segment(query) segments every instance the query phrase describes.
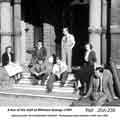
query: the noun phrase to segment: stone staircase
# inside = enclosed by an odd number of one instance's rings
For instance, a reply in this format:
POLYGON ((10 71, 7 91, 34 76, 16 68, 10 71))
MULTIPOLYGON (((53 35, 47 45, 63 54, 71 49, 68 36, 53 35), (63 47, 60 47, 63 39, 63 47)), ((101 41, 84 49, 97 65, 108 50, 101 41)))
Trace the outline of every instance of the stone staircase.
MULTIPOLYGON (((22 78, 19 82, 18 80, 18 83, 13 86, 16 88, 22 89, 26 89, 41 90, 46 90, 46 86, 47 82, 45 82, 45 86, 41 86, 40 84, 40 80, 38 83, 38 85, 31 85, 34 83, 32 83, 34 80, 29 72, 26 72, 22 73, 22 78)), ((58 81, 54 82, 53 92, 64 92, 73 93, 74 91, 73 84, 71 80, 67 80, 65 85, 63 86, 65 87, 60 87, 60 81, 58 81)))
POLYGON ((53 93, 47 93, 46 90, 46 82, 44 86, 41 86, 40 83, 37 85, 32 85, 33 78, 31 76, 29 72, 24 72, 22 75, 22 79, 15 84, 12 85, 12 88, 1 90, 0 89, 0 94, 17 96, 33 97, 49 98, 59 99, 70 100, 77 100, 79 97, 79 95, 75 93, 74 92, 73 83, 68 80, 67 81, 65 85, 63 86, 65 87, 60 87, 60 81, 56 81, 53 86, 54 86, 52 92, 53 93))

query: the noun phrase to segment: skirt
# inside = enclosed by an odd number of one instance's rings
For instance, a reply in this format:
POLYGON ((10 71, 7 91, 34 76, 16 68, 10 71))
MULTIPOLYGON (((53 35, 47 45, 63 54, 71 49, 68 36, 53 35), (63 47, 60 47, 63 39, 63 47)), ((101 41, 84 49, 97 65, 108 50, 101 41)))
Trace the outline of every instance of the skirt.
POLYGON ((14 63, 11 63, 5 66, 5 70, 6 70, 9 76, 10 77, 11 77, 22 72, 23 72, 23 71, 22 67, 18 64, 14 63))

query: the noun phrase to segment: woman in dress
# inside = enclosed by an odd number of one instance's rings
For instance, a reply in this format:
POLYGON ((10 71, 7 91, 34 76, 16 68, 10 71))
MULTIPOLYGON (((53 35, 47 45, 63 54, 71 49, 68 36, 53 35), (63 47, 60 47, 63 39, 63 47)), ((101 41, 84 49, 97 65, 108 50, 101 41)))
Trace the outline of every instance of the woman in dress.
POLYGON ((17 80, 21 78, 19 77, 22 75, 20 75, 22 71, 23 71, 21 66, 20 65, 15 63, 15 59, 14 55, 12 51, 12 47, 11 46, 7 46, 9 47, 6 47, 5 53, 3 53, 2 58, 2 64, 5 69, 7 72, 9 76, 10 77, 14 77, 16 81, 17 80))
POLYGON ((84 88, 86 85, 86 90, 84 89, 86 93, 89 87, 89 81, 90 77, 94 71, 95 69, 97 59, 96 58, 96 54, 94 50, 93 49, 92 45, 89 43, 85 45, 85 49, 86 49, 84 60, 85 59, 84 69, 85 71, 85 77, 86 75, 85 80, 84 85, 85 83, 84 88))

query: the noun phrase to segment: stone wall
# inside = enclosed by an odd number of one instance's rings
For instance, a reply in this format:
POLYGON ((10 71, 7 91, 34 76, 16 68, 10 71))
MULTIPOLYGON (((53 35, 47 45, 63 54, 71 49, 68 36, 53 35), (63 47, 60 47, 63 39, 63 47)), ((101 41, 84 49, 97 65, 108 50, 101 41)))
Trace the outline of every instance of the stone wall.
POLYGON ((113 60, 114 60, 116 64, 120 64, 120 1, 118 0, 112 0, 111 15, 111 56, 113 60))
POLYGON ((36 48, 37 41, 43 41, 42 36, 43 38, 42 33, 42 28, 34 26, 34 25, 27 23, 23 21, 21 21, 21 25, 22 37, 21 35, 22 47, 24 49, 21 49, 22 54, 21 58, 22 56, 22 63, 25 64, 23 63, 28 64, 29 64, 29 63, 31 60, 32 55, 27 52, 29 50, 34 50, 35 46, 36 48))
POLYGON ((47 23, 44 23, 43 26, 43 35, 44 45, 47 50, 47 55, 48 57, 52 55, 52 54, 56 54, 55 47, 55 36, 56 38, 55 33, 54 26, 51 25, 47 23))
POLYGON ((118 24, 120 25, 120 1, 118 0, 112 0, 112 4, 111 15, 112 16, 111 19, 111 24, 113 25, 117 25, 115 24, 119 25, 118 24))
MULTIPOLYGON (((28 23, 26 23, 26 44, 25 42, 26 46, 25 50, 26 48, 26 52, 28 50, 30 50, 34 48, 34 26, 28 23)), ((27 53, 26 54, 26 62, 29 63, 31 59, 32 55, 27 53)))

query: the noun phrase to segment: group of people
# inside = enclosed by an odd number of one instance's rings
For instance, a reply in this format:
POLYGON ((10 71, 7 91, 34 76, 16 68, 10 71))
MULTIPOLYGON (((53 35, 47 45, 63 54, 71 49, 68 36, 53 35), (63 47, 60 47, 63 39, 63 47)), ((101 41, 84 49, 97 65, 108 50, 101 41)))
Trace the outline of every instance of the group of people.
POLYGON ((72 48, 74 47, 75 43, 75 39, 73 35, 69 33, 68 28, 64 28, 63 30, 63 34, 64 36, 62 37, 61 46, 62 50, 61 52, 62 54, 61 59, 55 55, 54 55, 49 58, 46 57, 47 55, 46 49, 43 47, 43 43, 42 42, 38 42, 38 44, 35 54, 33 54, 32 61, 33 66, 30 69, 31 72, 34 77, 39 80, 40 78, 41 80, 41 85, 44 85, 46 83, 47 88, 46 86, 48 92, 51 92, 53 87, 53 85, 56 80, 60 80, 60 86, 63 87, 67 79, 68 75, 68 74, 72 72, 72 48))
MULTIPOLYGON (((62 55, 60 60, 60 58, 53 55, 48 58, 46 49, 41 41, 38 41, 37 47, 32 55, 31 66, 29 67, 31 74, 34 78, 35 79, 34 83, 37 84, 46 85, 46 89, 48 93, 52 91, 54 82, 58 80, 60 80, 60 85, 62 88, 65 84, 68 76, 68 74, 72 72, 72 50, 75 45, 75 39, 73 35, 69 33, 68 28, 64 28, 63 31, 64 36, 62 38, 61 44, 62 52, 61 50, 62 55)), ((93 49, 92 45, 89 43, 84 46, 86 50, 84 59, 85 61, 78 71, 73 74, 75 74, 76 82, 80 81, 82 85, 80 91, 81 89, 83 98, 92 98, 93 102, 92 106, 93 105, 102 105, 107 101, 112 101, 113 99, 117 99, 117 98, 114 92, 113 85, 113 81, 112 74, 110 70, 106 69, 102 66, 97 66, 97 60, 95 51, 93 49)), ((7 47, 5 52, 2 56, 2 64, 10 77, 14 77, 16 79, 20 79, 20 75, 23 71, 21 66, 16 63, 15 64, 15 59, 11 46, 7 47)))
MULTIPOLYGON (((59 59, 61 58, 57 57, 55 56, 57 55, 53 55, 49 57, 47 57, 47 53, 46 49, 41 41, 38 41, 36 49, 35 48, 33 55, 32 53, 32 58, 30 63, 31 65, 27 67, 29 67, 29 71, 33 77, 33 84, 35 84, 46 85, 47 93, 52 92, 54 82, 58 80, 62 81, 60 83, 61 88, 63 85, 64 87, 65 82, 67 78, 68 72, 68 68, 65 62, 59 59)), ((23 71, 23 67, 15 62, 15 59, 13 51, 11 46, 7 46, 9 47, 6 47, 5 53, 3 53, 2 58, 2 65, 3 67, 6 71, 9 77, 14 79, 15 81, 19 81, 17 80, 21 79, 21 74, 23 71)))
POLYGON ((89 43, 88 42, 85 46, 85 50, 86 49, 84 60, 86 61, 84 63, 78 71, 77 70, 76 77, 77 81, 80 81, 82 85, 80 90, 83 92, 81 93, 82 97, 80 97, 79 101, 83 99, 88 99, 92 102, 91 105, 96 106, 101 106, 108 102, 110 102, 114 99, 118 99, 118 98, 115 94, 113 84, 113 77, 112 73, 109 69, 105 68, 105 66, 97 64, 97 60, 95 51, 93 49, 92 45, 89 43))
POLYGON ((34 65, 30 68, 30 71, 32 75, 36 79, 36 83, 42 85, 46 85, 47 92, 50 93, 48 92, 52 92, 54 82, 56 82, 58 80, 62 81, 60 83, 61 88, 63 86, 64 86, 65 83, 67 78, 68 72, 67 65, 61 60, 57 57, 58 58, 54 58, 54 55, 53 55, 49 57, 48 60, 38 59, 34 65))
POLYGON ((32 67, 30 69, 31 74, 36 78, 36 80, 35 84, 37 83, 38 85, 38 80, 42 79, 41 80, 40 84, 43 85, 45 85, 46 83, 47 92, 51 92, 53 87, 53 85, 56 80, 60 80, 60 86, 63 87, 67 79, 68 75, 68 74, 72 72, 72 48, 73 48, 75 44, 75 40, 73 35, 69 33, 68 28, 64 28, 63 31, 64 36, 63 36, 61 44, 62 55, 61 59, 55 55, 50 56, 48 59, 47 54, 45 47, 44 47, 42 42, 39 41, 37 47, 37 48, 34 53, 31 61, 32 67))
POLYGON ((54 82, 58 80, 62 81, 60 83, 61 88, 63 85, 64 87, 65 82, 67 78, 68 72, 68 67, 66 63, 58 57, 57 56, 53 54, 52 56, 47 57, 47 52, 45 47, 44 47, 42 42, 40 41, 38 41, 37 45, 37 49, 36 47, 34 54, 32 55, 32 59, 30 65, 31 63, 30 69, 31 75, 32 75, 34 80, 33 83, 34 84, 46 85, 47 93, 52 92, 54 82))
MULTIPOLYGON (((82 91, 82 98, 90 98, 90 100, 94 100, 93 101, 91 105, 97 106, 100 105, 100 106, 106 103, 106 102, 110 102, 114 99, 118 99, 117 98, 114 91, 113 82, 113 78, 112 74, 110 70, 105 68, 105 67, 101 65, 97 65, 97 60, 95 50, 94 52, 92 44, 88 43, 85 46, 85 50, 86 50, 84 59, 84 63, 77 72, 74 73, 76 77, 76 78, 77 83, 78 81, 82 84, 80 89, 78 90, 82 91)), ((75 43, 74 36, 71 34, 69 32, 67 28, 64 28, 63 31, 64 37, 63 35, 62 42, 62 56, 63 60, 67 63, 68 62, 68 68, 69 72, 71 72, 72 48, 74 47, 75 43), (67 62, 66 61, 67 58, 67 62)))

